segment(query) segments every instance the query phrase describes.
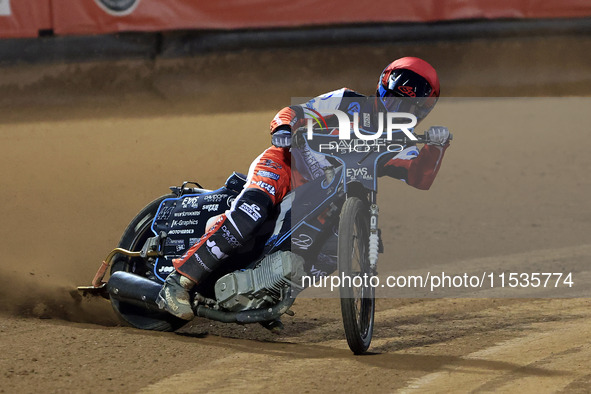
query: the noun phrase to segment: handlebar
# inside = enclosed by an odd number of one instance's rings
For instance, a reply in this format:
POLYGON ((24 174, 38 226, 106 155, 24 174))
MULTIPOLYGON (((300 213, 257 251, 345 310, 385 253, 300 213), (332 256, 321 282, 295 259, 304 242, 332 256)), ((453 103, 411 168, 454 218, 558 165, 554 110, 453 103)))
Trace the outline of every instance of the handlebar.
MULTIPOLYGON (((416 139, 418 140, 414 141, 407 137, 405 137, 401 139, 392 140, 392 142, 399 143, 406 145, 421 143, 425 143, 425 144, 429 142, 428 135, 426 134, 415 134, 416 139)), ((370 156, 372 152, 368 152, 364 157, 360 159, 357 163, 359 165, 366 159, 370 156)), ((454 134, 450 133, 448 140, 453 140, 453 135, 454 134)))
MULTIPOLYGON (((402 138, 396 139, 392 139, 391 142, 396 143, 400 143, 404 145, 408 144, 427 143, 429 142, 427 134, 413 134, 418 140, 412 140, 406 136, 402 138)), ((296 139, 300 136, 304 135, 306 131, 304 128, 300 128, 295 131, 295 135, 294 139, 296 139)), ((448 141, 453 140, 453 135, 451 132, 449 135, 448 141)))

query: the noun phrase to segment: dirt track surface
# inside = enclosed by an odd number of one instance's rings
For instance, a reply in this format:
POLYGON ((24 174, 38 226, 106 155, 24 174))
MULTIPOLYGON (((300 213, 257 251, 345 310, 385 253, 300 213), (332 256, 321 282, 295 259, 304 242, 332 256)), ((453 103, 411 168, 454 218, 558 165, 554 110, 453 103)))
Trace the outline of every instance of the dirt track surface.
POLYGON ((357 48, 364 53, 363 60, 324 77, 322 70, 335 66, 349 47, 317 51, 303 61, 305 52, 283 52, 290 65, 277 66, 272 54, 260 52, 236 53, 150 63, 89 64, 22 67, 4 70, 0 136, 2 242, 0 338, 0 390, 7 392, 187 392, 282 391, 424 392, 467 391, 588 392, 591 386, 591 308, 589 280, 587 264, 591 261, 590 158, 587 147, 590 99, 569 97, 518 98, 530 95, 590 94, 591 42, 587 37, 466 42, 357 48), (127 223, 145 203, 184 180, 196 180, 209 187, 218 187, 232 170, 244 170, 268 143, 267 125, 277 109, 289 103, 290 96, 314 95, 344 85, 369 94, 384 63, 401 54, 424 56, 442 70, 442 89, 456 95, 506 95, 514 98, 442 100, 427 122, 449 126, 456 136, 433 188, 425 193, 385 179, 380 186, 381 225, 388 254, 380 261, 381 275, 410 267, 423 270, 439 267, 504 267, 503 262, 529 270, 545 265, 576 268, 577 298, 506 298, 502 291, 494 298, 378 299, 372 355, 352 356, 344 339, 338 299, 300 298, 294 306, 295 316, 284 318, 286 329, 277 337, 258 326, 223 325, 195 319, 176 334, 147 332, 119 326, 106 300, 80 300, 71 289, 89 283, 102 258, 117 242, 127 223), (244 86, 227 98, 228 80, 241 80, 244 86), (302 82, 285 77, 295 70, 301 70, 302 82), (239 72, 229 66, 242 59, 239 72))

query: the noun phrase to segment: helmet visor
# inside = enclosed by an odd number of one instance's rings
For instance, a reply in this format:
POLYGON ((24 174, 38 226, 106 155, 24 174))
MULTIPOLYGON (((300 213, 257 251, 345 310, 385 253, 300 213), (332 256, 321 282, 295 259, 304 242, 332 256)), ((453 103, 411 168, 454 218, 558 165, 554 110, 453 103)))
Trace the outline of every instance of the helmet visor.
POLYGON ((428 115, 435 105, 438 99, 437 97, 404 97, 394 96, 387 93, 385 95, 380 97, 380 99, 388 112, 404 112, 414 114, 420 121, 428 115))
POLYGON ((405 97, 427 97, 431 95, 432 87, 425 78, 412 71, 403 69, 405 70, 394 70, 391 74, 387 82, 387 90, 394 95, 405 97))
POLYGON ((393 71, 387 81, 386 86, 380 84, 377 92, 385 107, 390 112, 408 112, 414 114, 420 120, 427 116, 434 106, 437 101, 437 97, 431 96, 433 90, 431 86, 425 78, 410 70, 403 69, 393 71))

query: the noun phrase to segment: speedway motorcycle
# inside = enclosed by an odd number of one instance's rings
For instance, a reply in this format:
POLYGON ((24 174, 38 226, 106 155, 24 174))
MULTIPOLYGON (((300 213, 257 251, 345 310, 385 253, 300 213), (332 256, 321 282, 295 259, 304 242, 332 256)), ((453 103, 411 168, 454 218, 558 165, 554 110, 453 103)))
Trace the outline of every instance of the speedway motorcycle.
MULTIPOLYGON (((362 286, 344 285, 340 287, 342 317, 348 346, 356 355, 366 352, 371 343, 374 324, 375 290, 367 279, 377 275, 377 263, 381 245, 378 226, 377 181, 379 167, 397 152, 414 144, 427 142, 424 136, 415 135, 416 141, 396 132, 391 139, 381 138, 372 140, 352 139, 344 142, 335 135, 321 133, 306 139, 307 148, 326 157, 332 166, 325 176, 306 183, 291 191, 252 241, 227 258, 219 269, 194 288, 193 307, 196 316, 227 323, 254 323, 271 324, 284 314, 293 315, 291 308, 297 294, 302 290, 303 261, 315 258, 326 239, 338 229, 338 247, 334 252, 338 260, 338 274, 342 277, 366 277, 362 286), (290 251, 299 258, 285 259, 285 251, 290 251)), ((100 295, 109 299, 117 315, 126 323, 137 328, 149 330, 172 331, 187 323, 157 308, 156 299, 165 279, 173 270, 172 260, 179 257, 205 233, 208 221, 227 210, 244 187, 246 180, 243 174, 233 173, 221 188, 214 190, 205 189, 196 182, 186 182, 145 206, 128 225, 118 245, 104 260, 90 286, 78 287, 82 293, 100 295), (109 281, 102 281, 109 269, 109 281)))

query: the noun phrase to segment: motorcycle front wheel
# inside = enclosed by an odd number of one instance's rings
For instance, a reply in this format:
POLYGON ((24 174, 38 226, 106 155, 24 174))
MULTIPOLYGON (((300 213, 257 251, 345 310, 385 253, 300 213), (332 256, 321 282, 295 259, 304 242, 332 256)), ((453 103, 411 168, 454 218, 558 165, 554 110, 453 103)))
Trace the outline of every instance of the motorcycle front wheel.
POLYGON ((359 198, 351 197, 344 202, 340 217, 338 237, 338 264, 342 282, 340 288, 341 308, 343 321, 346 337, 349 347, 354 354, 362 354, 366 352, 370 345, 372 338, 374 322, 375 302, 375 290, 369 283, 369 279, 373 275, 369 261, 369 211, 366 205, 359 198))
MULTIPOLYGON (((159 331, 173 331, 184 325, 186 321, 177 318, 165 312, 153 312, 137 306, 111 299, 112 307, 123 323, 141 329, 159 331)), ((164 199, 176 197, 172 194, 167 194, 156 199, 143 208, 129 224, 121 237, 118 247, 132 251, 140 251, 147 239, 154 236, 151 226, 160 205, 164 199)), ((129 257, 119 254, 114 257, 110 272, 112 274, 117 271, 123 271, 132 273, 160 283, 142 257, 129 257)))

